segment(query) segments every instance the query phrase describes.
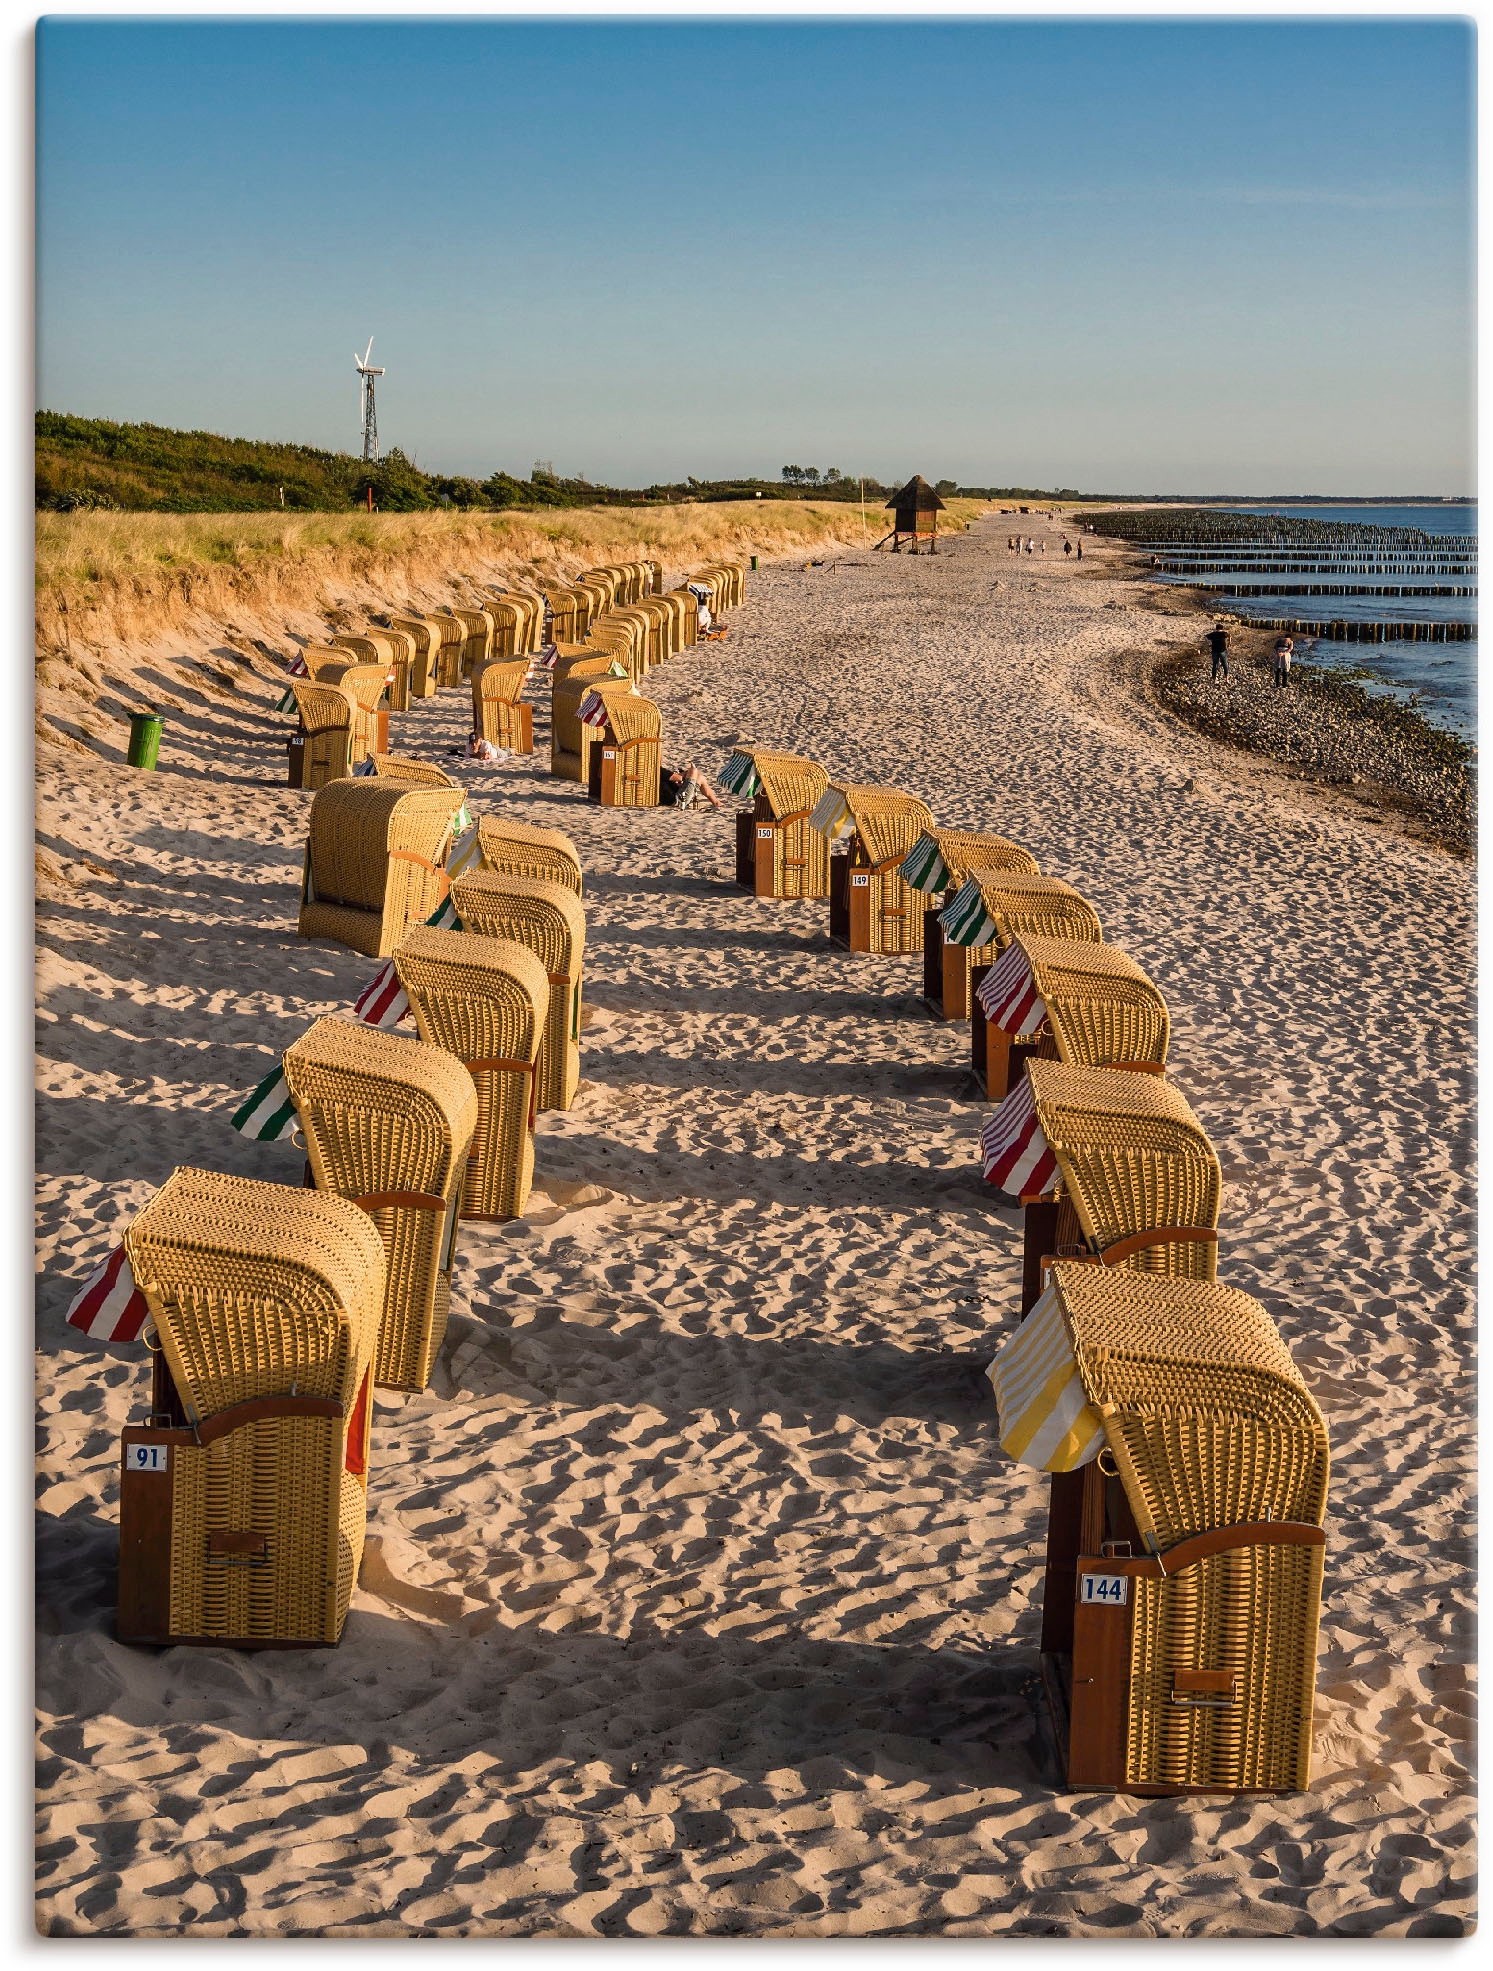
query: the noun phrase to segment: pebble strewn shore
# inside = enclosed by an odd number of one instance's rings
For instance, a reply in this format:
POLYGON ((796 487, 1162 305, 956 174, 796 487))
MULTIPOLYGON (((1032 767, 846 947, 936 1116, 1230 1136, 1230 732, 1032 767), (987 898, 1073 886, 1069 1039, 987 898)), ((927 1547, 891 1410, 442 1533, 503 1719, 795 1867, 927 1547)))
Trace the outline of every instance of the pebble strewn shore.
POLYGON ((1273 686, 1266 659, 1235 659, 1229 680, 1210 683, 1206 659, 1191 652, 1162 660, 1152 677, 1156 695, 1165 707, 1207 735, 1248 750, 1272 755, 1318 782, 1350 789, 1371 804, 1412 814, 1449 847, 1470 852, 1473 834, 1473 747, 1452 735, 1440 732, 1405 707, 1370 696, 1353 681, 1298 663, 1288 689, 1273 686))

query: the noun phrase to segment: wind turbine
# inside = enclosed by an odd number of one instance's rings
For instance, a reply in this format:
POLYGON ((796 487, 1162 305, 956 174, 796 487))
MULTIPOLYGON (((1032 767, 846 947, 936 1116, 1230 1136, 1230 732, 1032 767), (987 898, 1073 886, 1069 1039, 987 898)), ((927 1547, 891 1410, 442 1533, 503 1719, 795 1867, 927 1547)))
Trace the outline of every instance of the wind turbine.
POLYGON ((363 460, 369 463, 378 463, 378 447, 374 378, 385 373, 382 366, 371 366, 370 359, 373 338, 371 336, 366 350, 361 358, 354 351, 354 362, 360 378, 360 387, 363 434, 363 460))

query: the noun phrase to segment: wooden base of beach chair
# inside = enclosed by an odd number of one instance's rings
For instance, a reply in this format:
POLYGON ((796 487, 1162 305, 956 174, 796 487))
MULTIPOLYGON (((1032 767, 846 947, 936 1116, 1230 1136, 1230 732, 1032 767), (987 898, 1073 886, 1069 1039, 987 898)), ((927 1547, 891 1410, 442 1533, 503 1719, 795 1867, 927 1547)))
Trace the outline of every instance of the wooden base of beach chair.
POLYGON ((505 708, 505 714, 501 722, 505 735, 497 742, 508 750, 521 755, 531 755, 534 749, 533 740, 533 706, 527 703, 517 703, 505 708))
POLYGON ((126 1427, 122 1434, 117 1639, 135 1645, 214 1645, 241 1648, 328 1648, 340 1639, 347 1597, 361 1557, 366 1501, 359 1481, 345 1473, 338 1528, 307 1524, 307 1511, 324 1503, 289 1476, 306 1459, 319 1464, 340 1442, 344 1428, 341 1404, 324 1397, 275 1397, 249 1400, 193 1426, 162 1421, 126 1427), (230 1497, 243 1502, 229 1517, 257 1524, 218 1524, 220 1509, 230 1497), (334 1578, 328 1581, 328 1546, 338 1549, 334 1578))
POLYGON ((604 806, 635 807, 657 806, 659 773, 656 764, 652 768, 652 798, 644 798, 641 789, 649 777, 648 752, 656 759, 657 741, 646 749, 640 762, 630 759, 630 746, 605 741, 591 744, 587 766, 587 792, 590 800, 604 806))
POLYGON ((735 821, 735 883, 751 893, 756 893, 755 858, 755 820, 752 811, 738 811, 735 821))
POLYGON ((989 966, 974 966, 970 972, 970 998, 969 1013, 971 1037, 970 1066, 977 1085, 989 1101, 999 1102, 1018 1084, 1028 1061, 1038 1057, 1041 1043, 1036 1039, 1013 1041, 1006 1033, 989 1022, 975 994, 989 966))
POLYGON ((829 894, 822 872, 831 865, 821 838, 811 835, 804 825, 805 816, 796 814, 783 821, 775 818, 764 795, 757 795, 752 810, 736 815, 736 883, 758 897, 776 900, 818 898, 829 894))
POLYGON ((925 1003, 937 1017, 948 1021, 972 1017, 971 970, 965 946, 946 944, 940 920, 941 904, 924 912, 923 965, 923 996, 925 1003))
POLYGON ((1139 1708, 1151 1708, 1152 1736, 1176 1735, 1177 1770, 1184 1770, 1185 1740, 1210 1726, 1231 1737, 1246 1738, 1250 1712, 1265 1705, 1267 1685, 1292 1671, 1291 1653, 1282 1636, 1228 1666, 1163 1668, 1171 1638, 1146 1634, 1144 1601, 1174 1599, 1196 1621, 1202 1608, 1234 1598, 1290 1601, 1314 1599, 1325 1538, 1320 1526, 1281 1520, 1240 1523, 1173 1544, 1161 1558, 1146 1553, 1111 1456, 1105 1454, 1076 1472, 1051 1474, 1041 1647, 1042 1678, 1066 1786, 1153 1797, 1295 1791, 1306 1781, 1305 1758, 1277 1757, 1278 1782, 1264 1787, 1171 1783, 1154 1766, 1144 1779, 1133 1778, 1139 1708), (1281 1594, 1283 1575, 1298 1592, 1281 1594))
POLYGON ((868 870, 853 868, 849 856, 831 857, 830 868, 830 937, 857 954, 874 952, 871 922, 871 877, 868 870))
POLYGON ((301 789, 304 785, 306 743, 305 736, 299 735, 287 740, 287 785, 292 788, 301 789))

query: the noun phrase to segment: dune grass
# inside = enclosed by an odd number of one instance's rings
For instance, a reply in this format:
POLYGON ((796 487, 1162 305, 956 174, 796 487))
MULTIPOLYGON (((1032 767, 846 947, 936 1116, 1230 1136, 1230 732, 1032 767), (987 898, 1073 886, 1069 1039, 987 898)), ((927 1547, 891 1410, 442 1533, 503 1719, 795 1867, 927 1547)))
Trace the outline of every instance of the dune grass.
MULTIPOLYGON (((392 607, 474 579, 562 579, 599 562, 646 557, 663 560, 671 578, 707 560, 786 555, 863 541, 861 507, 838 502, 752 500, 650 507, 488 512, 190 514, 90 511, 37 514, 37 653, 51 656, 85 646, 138 642, 182 627, 193 616, 261 615, 334 606, 374 593, 392 607)), ((984 508, 984 502, 955 500, 939 524, 958 528, 984 508)), ((864 537, 874 544, 890 519, 876 505, 865 512, 864 537)))

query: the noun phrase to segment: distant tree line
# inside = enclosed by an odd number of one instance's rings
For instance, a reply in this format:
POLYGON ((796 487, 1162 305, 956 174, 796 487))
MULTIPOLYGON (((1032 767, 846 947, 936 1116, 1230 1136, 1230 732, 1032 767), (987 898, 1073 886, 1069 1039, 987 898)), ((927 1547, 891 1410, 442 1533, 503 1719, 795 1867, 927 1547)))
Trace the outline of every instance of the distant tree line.
MULTIPOLYGON (((36 505, 51 510, 98 508, 191 512, 340 510, 365 505, 371 489, 375 506, 387 512, 445 508, 493 510, 725 501, 756 497, 883 502, 898 488, 871 476, 848 475, 840 467, 786 465, 777 481, 751 476, 711 481, 694 478, 631 489, 596 484, 583 475, 563 477, 549 460, 535 461, 527 478, 499 470, 484 478, 426 472, 396 446, 373 466, 348 453, 135 423, 120 423, 43 411, 36 416, 36 505)), ((939 494, 991 499, 1078 498, 1070 488, 1052 494, 1031 489, 964 487, 945 477, 936 482, 939 494)))

